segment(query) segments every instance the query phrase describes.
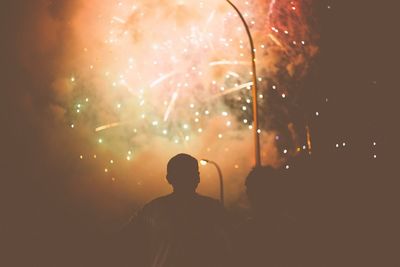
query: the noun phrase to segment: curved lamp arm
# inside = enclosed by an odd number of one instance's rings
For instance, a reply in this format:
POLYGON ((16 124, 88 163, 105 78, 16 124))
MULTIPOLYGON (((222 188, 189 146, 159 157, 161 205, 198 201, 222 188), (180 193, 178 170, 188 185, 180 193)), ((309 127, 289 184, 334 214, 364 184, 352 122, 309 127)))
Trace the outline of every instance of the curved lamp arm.
POLYGON ((255 151, 255 163, 256 167, 261 166, 260 145, 260 139, 258 129, 259 129, 258 108, 258 97, 257 99, 258 93, 257 83, 256 64, 256 60, 255 49, 253 39, 248 25, 244 17, 240 11, 230 0, 226 0, 235 10, 239 16, 246 30, 249 40, 251 49, 252 65, 252 72, 253 88, 252 92, 253 104, 253 131, 255 151))
POLYGON ((208 163, 214 165, 216 168, 218 173, 220 185, 220 200, 223 207, 224 205, 224 188, 223 177, 222 172, 219 166, 216 162, 209 160, 205 159, 201 159, 201 161, 200 161, 202 165, 206 165, 208 163))

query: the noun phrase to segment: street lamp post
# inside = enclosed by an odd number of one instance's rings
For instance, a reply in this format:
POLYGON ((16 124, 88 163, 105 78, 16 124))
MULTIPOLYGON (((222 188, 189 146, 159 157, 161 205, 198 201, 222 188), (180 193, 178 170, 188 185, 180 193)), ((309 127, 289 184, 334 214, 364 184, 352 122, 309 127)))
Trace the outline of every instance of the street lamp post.
POLYGON ((203 159, 200 161, 202 165, 206 165, 208 163, 214 165, 216 168, 218 173, 220 184, 220 200, 223 207, 224 205, 224 192, 223 177, 222 172, 219 166, 216 162, 210 160, 204 159, 203 159))
POLYGON ((253 39, 250 30, 246 21, 240 11, 230 0, 226 0, 235 10, 239 16, 246 30, 249 40, 251 49, 252 65, 252 72, 253 88, 252 92, 253 104, 253 131, 255 151, 255 163, 256 167, 261 166, 260 145, 259 127, 258 112, 258 97, 257 83, 256 64, 256 60, 255 49, 253 39))

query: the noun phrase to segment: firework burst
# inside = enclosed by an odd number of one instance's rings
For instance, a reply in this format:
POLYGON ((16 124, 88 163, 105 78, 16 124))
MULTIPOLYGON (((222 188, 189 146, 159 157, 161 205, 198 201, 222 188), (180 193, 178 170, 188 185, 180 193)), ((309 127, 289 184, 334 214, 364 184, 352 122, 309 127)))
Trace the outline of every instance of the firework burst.
MULTIPOLYGON (((144 136, 162 137, 171 143, 185 145, 195 142, 209 130, 217 141, 252 129, 251 66, 250 48, 245 30, 236 12, 224 1, 160 1, 148 0, 143 1, 103 1, 97 5, 84 7, 75 21, 77 37, 81 46, 81 52, 73 53, 77 63, 69 80, 73 87, 73 104, 67 116, 72 128, 83 127, 93 130, 93 140, 130 160, 130 150, 140 151, 144 136), (211 128, 215 125, 214 120, 219 122, 218 132, 211 128)), ((307 72, 308 63, 317 52, 316 35, 310 30, 309 11, 310 1, 257 1, 236 2, 250 28, 255 42, 260 92, 258 96, 261 108, 266 105, 268 92, 274 89, 283 99, 291 95, 290 81, 301 79, 307 72)), ((269 129, 263 114, 260 119, 263 131, 269 129)))

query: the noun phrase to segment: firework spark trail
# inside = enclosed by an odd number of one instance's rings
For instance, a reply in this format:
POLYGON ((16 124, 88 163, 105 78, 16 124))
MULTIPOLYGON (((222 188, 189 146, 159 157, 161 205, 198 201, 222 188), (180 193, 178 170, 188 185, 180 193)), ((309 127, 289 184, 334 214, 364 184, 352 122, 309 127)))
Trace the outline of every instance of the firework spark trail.
POLYGON ((172 110, 179 95, 179 91, 175 91, 172 95, 171 100, 164 115, 163 121, 165 122, 167 121, 172 110))
POLYGON ((116 123, 111 123, 106 125, 100 126, 95 129, 96 132, 104 131, 105 130, 116 127, 123 125, 125 123, 119 122, 114 122, 116 123))
POLYGON ((112 19, 117 22, 123 24, 127 23, 126 22, 126 21, 116 16, 115 15, 112 19))
POLYGON ((232 71, 228 71, 227 74, 234 77, 239 78, 240 78, 240 75, 237 73, 232 71))
POLYGON ((306 133, 307 145, 309 154, 312 154, 312 143, 310 129, 308 125, 306 127, 306 133))
POLYGON ((176 72, 171 72, 171 73, 161 76, 160 78, 154 81, 150 84, 150 88, 153 88, 159 84, 166 80, 176 74, 174 73, 176 72))
POLYGON ((251 87, 253 84, 253 82, 248 82, 229 89, 225 90, 222 92, 214 96, 214 98, 218 98, 222 96, 230 94, 243 89, 251 87))
POLYGON ((206 27, 207 28, 210 24, 214 18, 216 12, 217 11, 213 10, 207 20, 206 27))
POLYGON ((270 24, 271 17, 273 13, 276 2, 276 0, 271 0, 269 5, 268 10, 267 16, 268 24, 270 24))
POLYGON ((268 37, 276 44, 280 47, 283 48, 283 46, 281 42, 272 34, 270 34, 272 33, 268 34, 268 37))
POLYGON ((220 60, 222 61, 217 61, 211 62, 210 61, 209 66, 228 65, 249 65, 252 63, 245 61, 234 61, 224 60, 220 60))

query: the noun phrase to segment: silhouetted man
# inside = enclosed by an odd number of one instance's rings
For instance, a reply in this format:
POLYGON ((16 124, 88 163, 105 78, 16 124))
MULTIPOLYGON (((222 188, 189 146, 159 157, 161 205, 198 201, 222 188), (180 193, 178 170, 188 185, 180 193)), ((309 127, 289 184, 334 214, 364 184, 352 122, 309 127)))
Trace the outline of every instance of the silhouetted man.
POLYGON ((275 170, 270 167, 260 167, 252 170, 246 179, 246 190, 251 207, 252 215, 238 230, 235 248, 237 258, 236 262, 236 266, 247 266, 251 267, 256 266, 286 267, 291 266, 303 266, 301 247, 299 245, 299 233, 297 229, 296 220, 289 215, 287 202, 290 197, 287 193, 287 187, 285 184, 285 175, 282 171, 275 170))
POLYGON ((195 267, 199 266, 206 267, 217 267, 225 266, 228 255, 229 247, 226 235, 226 228, 223 208, 216 200, 197 194, 196 189, 200 181, 198 161, 189 155, 185 154, 179 154, 170 159, 167 166, 167 181, 173 186, 173 193, 156 199, 147 204, 132 221, 126 234, 128 239, 133 242, 127 242, 126 254, 127 266, 178 267, 195 267))

